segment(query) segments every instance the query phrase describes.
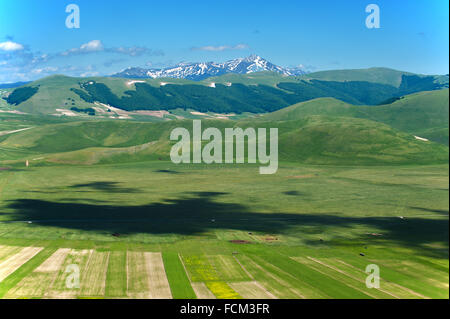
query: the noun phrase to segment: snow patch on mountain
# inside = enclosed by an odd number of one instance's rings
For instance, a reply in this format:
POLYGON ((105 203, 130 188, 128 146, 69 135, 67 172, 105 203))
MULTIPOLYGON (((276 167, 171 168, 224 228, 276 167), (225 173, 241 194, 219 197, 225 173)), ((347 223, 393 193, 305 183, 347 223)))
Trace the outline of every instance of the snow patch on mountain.
POLYGON ((112 75, 113 77, 134 78, 180 78, 198 81, 213 76, 218 76, 229 73, 242 74, 247 74, 264 71, 270 71, 279 73, 286 76, 295 76, 307 73, 301 68, 285 68, 275 65, 268 61, 257 55, 252 55, 245 58, 240 58, 221 63, 212 62, 192 63, 180 63, 174 66, 161 69, 148 69, 136 67, 130 67, 116 74, 112 75))

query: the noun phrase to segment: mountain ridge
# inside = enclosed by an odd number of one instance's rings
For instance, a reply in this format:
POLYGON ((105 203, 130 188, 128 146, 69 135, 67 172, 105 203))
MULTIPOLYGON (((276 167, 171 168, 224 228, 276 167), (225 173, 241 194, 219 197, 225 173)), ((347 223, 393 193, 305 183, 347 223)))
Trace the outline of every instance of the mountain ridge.
POLYGON ((276 65, 257 55, 251 55, 244 58, 238 58, 221 63, 213 62, 202 62, 178 63, 177 65, 160 69, 154 68, 129 67, 119 72, 112 75, 112 77, 133 78, 179 78, 197 81, 205 79, 209 77, 218 76, 231 73, 238 74, 246 74, 264 71, 272 71, 287 76, 299 76, 307 73, 301 68, 287 68, 276 65))

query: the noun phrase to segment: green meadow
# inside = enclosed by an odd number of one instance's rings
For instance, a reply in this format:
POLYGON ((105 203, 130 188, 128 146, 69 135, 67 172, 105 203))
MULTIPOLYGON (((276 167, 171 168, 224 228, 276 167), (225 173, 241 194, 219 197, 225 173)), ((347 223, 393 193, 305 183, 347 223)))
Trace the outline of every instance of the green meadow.
MULTIPOLYGON (((239 293, 231 288, 235 283, 255 281, 277 298, 448 298, 448 165, 406 166, 316 166, 282 163, 276 175, 259 175, 256 165, 176 165, 166 161, 95 165, 53 165, 22 167, 18 165, 0 172, 1 215, 0 220, 0 246, 36 246, 45 248, 0 284, 0 294, 7 297, 16 297, 7 293, 23 280, 57 248, 90 249, 110 253, 104 292, 97 297, 127 297, 127 269, 125 252, 138 251, 162 252, 166 272, 174 298, 195 298, 191 285, 201 282, 219 298, 240 298, 239 293), (368 289, 365 285, 365 266, 376 263, 380 268, 381 289, 368 289)), ((28 297, 45 297, 32 294, 28 297)), ((77 297, 91 297, 81 294, 77 297)))
MULTIPOLYGON (((382 105, 352 105, 313 91, 306 101, 283 108, 274 101, 277 111, 263 114, 238 113, 222 116, 211 111, 191 113, 191 108, 181 107, 162 116, 134 113, 127 119, 108 116, 107 106, 89 103, 69 89, 79 88, 81 79, 55 76, 28 84, 40 88, 33 96, 16 106, 0 101, 0 298, 199 298, 248 299, 373 298, 384 299, 449 298, 449 204, 448 89, 425 91, 397 97, 382 105), (223 134, 226 128, 278 128, 279 164, 275 175, 259 175, 260 164, 175 164, 170 161, 170 132, 181 126, 192 132, 193 118, 202 118, 202 128, 215 127, 223 134), (103 115, 53 115, 57 108, 67 111, 73 104, 83 108, 96 107, 103 115), (380 287, 369 288, 366 284, 369 264, 379 266, 380 287)), ((263 84, 266 91, 293 97, 287 90, 300 94, 303 86, 319 85, 319 81, 329 81, 327 89, 338 90, 349 76, 346 70, 285 79, 268 72, 242 76, 228 75, 197 82, 173 80, 178 90, 215 92, 207 83, 223 83, 223 90, 230 90, 226 83, 242 83, 247 93, 257 91, 263 84)), ((358 98, 376 90, 364 91, 359 81, 387 86, 394 92, 406 92, 403 73, 384 69, 352 72, 350 89, 358 98)), ((88 78, 107 86, 114 96, 123 97, 129 86, 124 78, 88 78)), ((160 80, 146 79, 146 91, 161 88, 160 80)), ((424 86, 435 78, 415 77, 424 86)), ((13 90, 1 90, 4 96, 13 90)), ((247 95, 237 95, 244 101, 247 95)))

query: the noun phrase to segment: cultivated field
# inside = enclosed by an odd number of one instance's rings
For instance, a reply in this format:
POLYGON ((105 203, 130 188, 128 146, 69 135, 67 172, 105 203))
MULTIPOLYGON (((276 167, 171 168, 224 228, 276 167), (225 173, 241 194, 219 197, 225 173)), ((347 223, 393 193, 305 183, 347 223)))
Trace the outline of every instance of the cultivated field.
POLYGON ((257 175, 258 165, 190 165, 177 166, 169 162, 152 162, 86 166, 48 165, 24 167, 17 164, 0 171, 0 297, 7 298, 316 298, 449 298, 448 251, 448 165, 425 166, 359 167, 306 166, 298 164, 282 163, 276 175, 257 175), (376 263, 380 268, 381 285, 379 289, 367 289, 365 267, 376 263), (73 264, 79 269, 79 288, 66 285, 72 274, 73 264))

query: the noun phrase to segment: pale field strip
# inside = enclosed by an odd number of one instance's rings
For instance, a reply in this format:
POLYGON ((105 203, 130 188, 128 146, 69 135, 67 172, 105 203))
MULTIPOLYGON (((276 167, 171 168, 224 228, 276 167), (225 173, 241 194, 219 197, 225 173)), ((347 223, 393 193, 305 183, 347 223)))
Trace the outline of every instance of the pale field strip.
POLYGON ((210 259, 211 264, 215 265, 216 270, 225 281, 231 281, 229 280, 238 281, 248 281, 249 278, 232 256, 216 255, 208 257, 209 261, 210 259), (217 270, 220 269, 220 271, 217 270))
MULTIPOLYGON (((380 299, 379 295, 370 292, 372 291, 364 285, 357 285, 350 283, 348 279, 350 279, 350 281, 354 281, 355 279, 348 276, 340 272, 339 273, 345 276, 345 280, 341 280, 337 274, 333 274, 336 270, 326 266, 326 264, 320 262, 310 257, 305 258, 301 257, 290 257, 295 261, 322 274, 327 277, 331 278, 338 281, 348 287, 358 291, 366 295, 375 299, 380 299), (323 270, 317 265, 321 265, 325 267, 330 271, 330 268, 332 273, 323 270)), ((361 281, 356 281, 359 282, 361 281)))
POLYGON ((297 277, 286 271, 266 261, 262 257, 253 256, 260 261, 258 261, 261 265, 265 265, 266 269, 268 268, 272 272, 277 273, 281 273, 288 277, 292 278, 293 282, 297 281, 301 285, 302 293, 295 289, 291 289, 295 292, 303 298, 307 299, 322 298, 333 298, 328 295, 322 290, 320 290, 314 286, 302 280, 302 278, 297 277))
POLYGON ((209 289, 204 282, 191 282, 191 285, 198 299, 216 299, 216 297, 209 289))
POLYGON ((445 289, 449 289, 449 273, 447 272, 436 270, 430 267, 426 267, 418 263, 409 261, 403 261, 399 263, 388 260, 379 260, 378 262, 383 265, 394 266, 398 269, 403 273, 410 275, 419 279, 416 274, 421 274, 425 275, 424 280, 430 284, 436 287, 445 289), (440 280, 435 278, 445 278, 445 281, 440 280))
MULTIPOLYGON (((329 268, 342 274, 348 277, 365 284, 365 280, 363 278, 359 278, 348 273, 336 267, 332 266, 329 262, 324 262, 327 260, 321 260, 310 257, 306 257, 309 259, 324 266, 329 268)), ((399 297, 392 293, 381 288, 378 288, 378 290, 391 296, 397 299, 399 299, 399 297)), ((297 261, 299 261, 294 257, 293 259, 297 261)))
POLYGON ((0 282, 1 282, 33 257, 40 252, 44 248, 40 247, 25 247, 17 253, 11 256, 2 262, 0 264, 0 282))
POLYGON ((38 272, 55 272, 59 271, 65 259, 71 250, 72 249, 66 248, 60 248, 47 259, 37 268, 33 271, 38 272))
POLYGON ((33 272, 24 278, 16 285, 8 291, 4 298, 11 298, 15 299, 20 298, 42 298, 49 290, 54 281, 57 277, 57 272, 53 273, 47 272, 37 272, 33 271, 33 272))
POLYGON ((64 271, 69 265, 74 264, 79 266, 80 270, 80 280, 81 280, 86 269, 87 263, 93 252, 93 250, 83 249, 85 250, 79 250, 71 249, 63 263, 58 273, 57 278, 53 281, 52 285, 44 295, 45 298, 76 298, 76 296, 80 294, 80 288, 68 288, 66 285, 66 280, 69 274, 64 271))
POLYGON ((264 273, 264 275, 274 281, 279 287, 275 287, 273 284, 266 280, 260 281, 266 290, 271 292, 273 294, 278 298, 284 299, 288 298, 292 298, 293 295, 304 300, 306 298, 298 291, 292 287, 290 283, 287 282, 279 277, 268 271, 251 259, 249 257, 245 257, 245 258, 249 264, 249 266, 254 268, 264 273))
MULTIPOLYGON (((415 298, 419 297, 425 299, 430 299, 430 298, 422 295, 410 289, 390 281, 383 279, 380 275, 380 279, 384 285, 384 287, 388 287, 391 293, 397 295, 399 299, 400 298, 415 298)), ((336 260, 336 261, 363 274, 367 277, 367 275, 363 270, 356 267, 341 260, 337 259, 336 260)))
POLYGON ((172 296, 169 284, 167 278, 161 252, 145 252, 144 255, 145 260, 148 271, 148 282, 150 294, 150 299, 172 299, 172 296))
POLYGON ((23 247, 15 246, 6 246, 0 245, 0 262, 12 255, 15 254, 20 251, 23 247))
MULTIPOLYGON (((268 297, 268 299, 276 299, 278 298, 269 291, 260 283, 257 281, 255 281, 255 279, 253 276, 236 257, 236 256, 233 255, 233 257, 238 264, 241 268, 247 275, 249 278, 253 280, 254 284, 258 286, 260 289, 264 290, 265 293, 268 297)), ((239 294, 245 298, 239 291, 237 291, 239 294)), ((237 290, 233 288, 234 287, 231 287, 235 290, 237 290)))
POLYGON ((238 282, 226 283, 241 296, 246 299, 276 299, 276 297, 272 294, 267 292, 259 283, 255 281, 250 281, 252 282, 238 282))
POLYGON ((15 130, 7 131, 0 131, 0 136, 5 135, 11 134, 23 131, 28 130, 34 127, 27 127, 29 128, 24 128, 15 130))
POLYGON ((36 297, 42 297, 47 293, 48 293, 57 277, 64 261, 68 254, 71 250, 67 248, 60 248, 55 252, 38 267, 29 275, 24 278, 12 289, 5 295, 5 298, 36 297))
POLYGON ((170 115, 171 114, 167 111, 163 110, 159 110, 157 111, 137 111, 131 112, 132 114, 145 115, 152 116, 160 118, 162 118, 166 115, 170 115))
POLYGON ((146 265, 146 261, 143 252, 135 252, 127 251, 127 293, 128 297, 132 298, 143 299, 150 299, 151 297, 148 278, 149 278, 148 269, 146 265))
POLYGON ((105 291, 106 277, 109 259, 109 252, 102 252, 92 251, 90 255, 87 263, 85 267, 81 272, 80 292, 80 296, 104 296, 105 291))
POLYGON ((126 256, 126 287, 126 294, 128 297, 129 284, 130 286, 129 281, 129 252, 127 251, 125 252, 126 256))
POLYGON ((78 115, 74 112, 70 110, 64 109, 56 109, 57 114, 53 114, 57 116, 63 115, 73 117, 78 115))

